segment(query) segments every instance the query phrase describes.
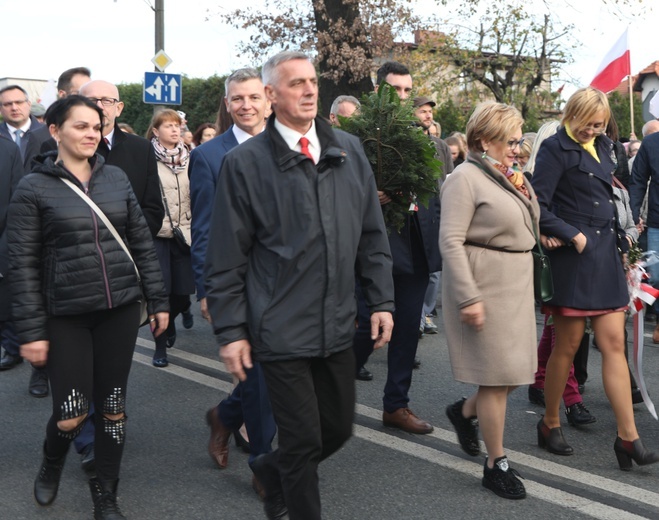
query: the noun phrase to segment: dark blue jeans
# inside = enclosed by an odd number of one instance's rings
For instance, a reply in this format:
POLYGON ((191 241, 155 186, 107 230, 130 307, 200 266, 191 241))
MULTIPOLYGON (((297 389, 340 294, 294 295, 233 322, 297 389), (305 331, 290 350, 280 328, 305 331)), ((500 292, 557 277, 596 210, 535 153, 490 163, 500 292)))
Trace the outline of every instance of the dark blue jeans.
POLYGON ((20 347, 13 323, 10 321, 0 322, 0 345, 9 355, 18 356, 20 353, 20 347))
POLYGON ((253 368, 246 371, 247 378, 236 386, 228 398, 220 402, 217 408, 220 419, 225 426, 232 431, 238 430, 244 422, 249 437, 250 453, 249 462, 251 463, 258 455, 268 453, 272 450, 271 445, 276 433, 276 426, 271 407, 261 365, 255 362, 253 368))

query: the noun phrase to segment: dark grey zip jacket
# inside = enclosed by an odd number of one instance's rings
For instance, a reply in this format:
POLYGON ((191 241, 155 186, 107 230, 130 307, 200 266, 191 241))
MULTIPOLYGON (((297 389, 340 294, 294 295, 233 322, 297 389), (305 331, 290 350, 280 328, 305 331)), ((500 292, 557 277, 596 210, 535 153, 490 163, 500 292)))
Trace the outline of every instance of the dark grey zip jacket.
MULTIPOLYGON (((32 172, 21 180, 10 203, 8 225, 8 237, 10 262, 9 277, 13 298, 13 319, 21 343, 47 339, 47 320, 49 316, 67 316, 114 308, 141 300, 141 293, 133 264, 111 233, 94 212, 77 194, 58 178, 68 178, 84 191, 83 185, 60 163, 54 164, 56 153, 49 153, 37 158, 32 172)), ((97 155, 92 160, 93 170, 87 194, 101 209, 125 241, 139 270, 149 313, 169 311, 168 301, 149 229, 125 173, 117 167, 105 165, 102 157, 97 155)))
POLYGON ((205 270, 208 306, 219 345, 243 339, 250 341, 255 360, 263 362, 327 356, 351 347, 355 329, 355 270, 358 275, 371 311, 394 311, 392 260, 373 174, 357 138, 330 126, 318 118, 315 123, 322 150, 318 165, 301 154, 290 149, 275 128, 274 116, 269 119, 266 131, 235 148, 226 155, 221 169, 210 228, 205 270))

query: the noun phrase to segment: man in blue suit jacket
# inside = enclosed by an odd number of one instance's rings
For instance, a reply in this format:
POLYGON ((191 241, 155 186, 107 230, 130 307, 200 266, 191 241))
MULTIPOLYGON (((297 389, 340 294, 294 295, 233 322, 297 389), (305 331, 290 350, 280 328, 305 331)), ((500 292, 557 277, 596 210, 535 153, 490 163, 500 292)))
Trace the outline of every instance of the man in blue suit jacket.
POLYGON ((7 217, 10 200, 16 187, 24 172, 18 147, 10 139, 0 136, 0 351, 3 351, 0 360, 0 370, 8 370, 23 362, 20 355, 18 339, 11 319, 11 306, 9 284, 7 276, 9 259, 8 258, 8 248, 6 231, 7 227, 7 217))
MULTIPOLYGON (((217 182, 224 157, 231 150, 262 131, 265 125, 266 97, 260 75, 255 69, 239 69, 229 76, 225 84, 225 101, 227 109, 234 123, 227 131, 193 150, 189 166, 192 213, 192 261, 198 298, 204 318, 209 319, 206 298, 204 267, 207 248, 213 246, 207 242, 217 182)), ((249 438, 250 462, 258 455, 270 452, 276 428, 261 369, 257 362, 247 373, 247 379, 239 383, 229 397, 207 412, 207 421, 212 429, 208 452, 220 468, 226 467, 228 460, 228 444, 231 434, 235 434, 244 422, 249 438)))
POLYGON ((0 125, 0 135, 9 139, 19 145, 21 160, 25 173, 30 173, 32 160, 39 152, 41 144, 41 139, 34 135, 35 131, 44 126, 37 121, 35 117, 30 115, 31 102, 25 89, 18 85, 10 85, 0 90, 0 111, 3 121, 0 125), (17 133, 21 134, 17 140, 17 133))

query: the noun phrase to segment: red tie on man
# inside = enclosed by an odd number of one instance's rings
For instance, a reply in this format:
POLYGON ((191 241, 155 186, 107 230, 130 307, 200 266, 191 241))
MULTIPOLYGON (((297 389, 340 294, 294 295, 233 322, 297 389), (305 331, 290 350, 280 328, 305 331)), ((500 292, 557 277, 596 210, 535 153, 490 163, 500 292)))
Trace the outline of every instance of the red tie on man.
POLYGON ((301 137, 299 141, 299 142, 301 146, 301 153, 313 161, 314 160, 312 155, 308 147, 310 141, 305 137, 301 137))

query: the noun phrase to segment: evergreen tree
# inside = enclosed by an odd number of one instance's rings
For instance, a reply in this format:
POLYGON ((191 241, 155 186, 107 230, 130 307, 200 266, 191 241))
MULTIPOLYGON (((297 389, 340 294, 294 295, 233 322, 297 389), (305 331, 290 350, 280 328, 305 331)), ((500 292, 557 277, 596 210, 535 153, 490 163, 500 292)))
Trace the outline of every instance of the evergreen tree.
POLYGON ((392 201, 382 206, 383 216, 388 227, 398 230, 404 225, 407 215, 414 210, 418 203, 427 207, 430 197, 436 196, 442 163, 435 158, 436 149, 429 137, 421 131, 414 113, 411 98, 402 103, 394 88, 383 82, 377 92, 363 95, 359 112, 349 118, 339 117, 342 129, 359 137, 374 173, 378 190, 386 192, 392 201))

